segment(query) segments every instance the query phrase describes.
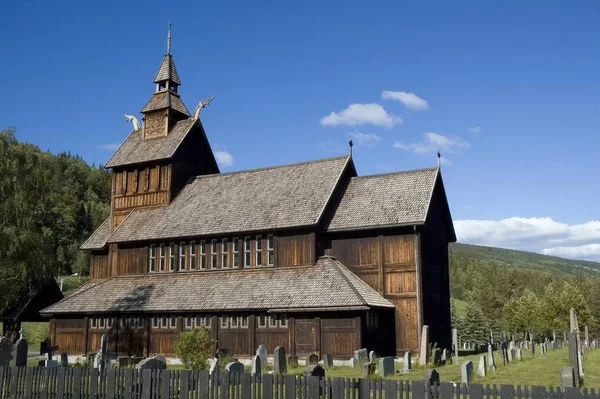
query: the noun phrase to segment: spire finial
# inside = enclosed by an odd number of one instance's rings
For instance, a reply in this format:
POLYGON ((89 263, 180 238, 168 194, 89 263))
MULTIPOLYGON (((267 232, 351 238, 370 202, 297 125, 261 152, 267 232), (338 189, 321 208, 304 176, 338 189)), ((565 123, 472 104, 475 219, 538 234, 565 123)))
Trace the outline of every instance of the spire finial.
POLYGON ((350 139, 348 143, 349 147, 349 156, 352 157, 352 153, 353 141, 351 140, 350 139))
POLYGON ((169 22, 168 27, 167 47, 167 54, 170 54, 171 42, 171 22, 169 22))
POLYGON ((437 153, 437 159, 438 169, 440 168, 441 164, 441 154, 439 150, 437 153))

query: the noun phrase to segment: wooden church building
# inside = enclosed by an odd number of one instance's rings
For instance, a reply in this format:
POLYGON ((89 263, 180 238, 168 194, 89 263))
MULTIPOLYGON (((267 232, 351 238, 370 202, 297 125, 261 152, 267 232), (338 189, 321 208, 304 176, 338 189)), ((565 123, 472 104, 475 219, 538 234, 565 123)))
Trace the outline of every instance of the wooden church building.
POLYGON ((368 176, 358 176, 351 155, 221 174, 197 111, 192 116, 178 94, 181 83, 169 48, 154 79, 155 91, 141 111, 143 118, 104 166, 112 172, 111 214, 80 248, 91 252, 90 281, 64 300, 42 310, 42 315, 50 318, 52 342, 71 355, 97 351, 103 333, 109 334, 109 350, 124 355, 172 354, 180 333, 205 325, 218 344, 240 358, 253 355, 257 346, 263 343, 271 354, 276 346, 285 346, 286 352, 302 356, 315 352, 346 360, 357 349, 365 347, 382 355, 401 355, 408 350, 418 352, 421 326, 430 325, 430 341, 440 347, 451 347, 448 244, 456 239, 439 167, 368 176))

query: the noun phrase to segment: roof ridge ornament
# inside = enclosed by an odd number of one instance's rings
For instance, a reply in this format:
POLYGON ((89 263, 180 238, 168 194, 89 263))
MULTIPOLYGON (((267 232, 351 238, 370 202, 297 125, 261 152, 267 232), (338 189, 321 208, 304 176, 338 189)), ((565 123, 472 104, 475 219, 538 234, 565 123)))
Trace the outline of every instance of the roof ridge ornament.
POLYGON ((204 108, 210 104, 210 103, 214 98, 214 96, 211 96, 201 101, 196 107, 193 114, 193 119, 199 119, 200 111, 204 108))
POLYGON ((124 114, 123 117, 126 120, 132 123, 133 125, 134 131, 138 131, 140 130, 140 126, 139 122, 135 116, 134 115, 124 114))
POLYGON ((441 167, 441 154, 439 150, 437 153, 437 168, 440 169, 441 167))
POLYGON ((350 159, 352 157, 352 153, 353 141, 351 140, 350 139, 348 143, 349 147, 349 155, 350 159))
POLYGON ((167 54, 170 54, 171 44, 171 23, 169 20, 168 28, 167 45, 167 54))

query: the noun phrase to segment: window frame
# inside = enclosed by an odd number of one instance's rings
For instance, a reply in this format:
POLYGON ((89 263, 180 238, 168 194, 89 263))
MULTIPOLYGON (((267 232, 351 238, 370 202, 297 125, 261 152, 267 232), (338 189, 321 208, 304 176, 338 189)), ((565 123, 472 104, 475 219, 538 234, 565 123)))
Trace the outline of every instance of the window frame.
POLYGON ((240 263, 239 260, 239 238, 235 237, 234 237, 232 241, 232 268, 236 268, 235 269, 239 268, 240 263))
POLYGON ((200 259, 200 270, 206 270, 206 265, 207 267, 206 260, 206 240, 201 240, 200 243, 200 251, 199 255, 200 259))
POLYGON ((272 316, 268 316, 269 318, 269 324, 268 322, 269 328, 277 328, 278 323, 278 319, 276 317, 272 316))
POLYGON ((156 272, 156 246, 155 244, 151 244, 149 248, 149 273, 153 273, 156 272))
POLYGON ((174 271, 175 263, 175 245, 174 243, 170 243, 168 249, 168 269, 169 273, 174 271))
POLYGON ((268 328, 268 325, 269 323, 267 319, 268 316, 264 315, 259 315, 258 318, 258 322, 257 324, 258 328, 268 328))
POLYGON ((178 266, 178 270, 180 271, 184 271, 185 269, 186 248, 186 244, 182 241, 179 245, 179 251, 178 266))
POLYGON ((211 252, 210 265, 210 269, 212 270, 217 268, 217 244, 218 240, 216 239, 211 239, 211 252))
POLYGON ((225 316, 222 316, 218 319, 220 319, 219 326, 222 329, 229 329, 229 317, 225 316))
POLYGON ((161 272, 165 271, 166 264, 165 263, 165 248, 164 244, 160 244, 159 249, 159 270, 157 271, 161 272))
POLYGON ((93 317, 94 318, 90 318, 90 329, 94 329, 94 330, 98 328, 98 319, 93 317))
POLYGON ((262 236, 258 235, 255 239, 255 266, 258 267, 264 266, 262 264, 262 236))
POLYGON ((189 266, 189 270, 196 270, 196 246, 195 241, 191 241, 190 244, 189 266))
POLYGON ((153 318, 152 316, 152 327, 153 329, 157 329, 160 328, 159 318, 158 316, 154 316, 153 318))
POLYGON ((238 325, 239 323, 239 328, 246 329, 247 329, 249 325, 248 320, 248 316, 241 316, 240 315, 238 325))
POLYGON ((228 239, 226 238, 222 238, 221 243, 221 268, 223 269, 228 268, 228 239))
POLYGON ((239 322, 238 317, 234 316, 229 316, 229 320, 230 328, 234 329, 238 329, 239 327, 239 322))
POLYGON ((268 235, 267 238, 267 266, 274 266, 274 236, 272 235, 268 235))
POLYGON ((247 268, 251 267, 251 238, 250 236, 245 236, 247 237, 244 237, 244 259, 243 268, 247 268))

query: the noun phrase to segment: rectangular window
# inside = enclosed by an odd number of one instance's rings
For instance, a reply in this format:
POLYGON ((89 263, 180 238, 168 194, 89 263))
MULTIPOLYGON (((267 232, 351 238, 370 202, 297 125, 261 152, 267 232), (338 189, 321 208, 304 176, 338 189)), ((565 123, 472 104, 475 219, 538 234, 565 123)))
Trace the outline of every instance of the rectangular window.
POLYGON ((90 322, 91 329, 96 329, 98 324, 98 320, 96 318, 92 318, 91 317, 90 322))
POLYGON ((228 266, 228 240, 227 238, 223 238, 221 242, 221 268, 227 268, 228 266))
POLYGON ((174 271, 175 261, 175 245, 176 244, 173 243, 169 244, 169 251, 168 266, 168 270, 170 271, 174 271))
POLYGON ((128 328, 129 326, 129 324, 128 319, 124 318, 122 318, 119 320, 120 328, 128 328))
POLYGON ((164 271, 165 269, 165 257, 164 244, 160 244, 159 251, 159 271, 164 271))
POLYGON ((273 328, 277 327, 277 320, 275 316, 269 316, 269 327, 273 327, 273 328))
POLYGON ((177 324, 177 318, 175 316, 171 316, 170 319, 170 323, 169 328, 176 328, 177 324))
POLYGON ((261 236, 257 236, 256 239, 256 245, 255 243, 256 251, 255 257, 256 261, 256 266, 261 266, 262 264, 262 238, 261 236))
POLYGON ((152 320, 152 327, 154 328, 158 328, 159 326, 159 321, 158 317, 153 317, 152 320))
POLYGON ((204 240, 203 239, 200 243, 200 268, 202 269, 206 269, 206 244, 204 240))
POLYGON ((178 270, 181 271, 185 270, 185 259, 186 247, 185 243, 181 242, 179 246, 179 255, 178 270))
MULTIPOLYGON (((196 270, 196 246, 194 241, 192 241, 191 243, 190 241, 190 246, 189 251, 190 249, 189 262, 189 269, 192 270, 196 270)), ((201 249, 202 247, 202 241, 201 243, 201 249)))
POLYGON ((288 326, 288 321, 287 317, 283 317, 278 320, 278 323, 279 327, 283 328, 287 328, 288 326))
POLYGON ((186 329, 192 329, 194 326, 194 318, 190 316, 189 316, 185 318, 184 327, 186 329))
POLYGON ((166 328, 167 326, 167 324, 168 320, 166 316, 162 316, 161 319, 161 328, 166 328))
POLYGON ((155 272, 156 263, 156 259, 155 257, 156 253, 155 250, 155 246, 156 245, 152 244, 149 249, 149 272, 155 272))
POLYGON ((100 318, 99 320, 99 324, 98 325, 100 329, 104 329, 105 327, 105 320, 104 318, 100 318))
POLYGON ((267 245, 268 243, 267 249, 268 253, 267 264, 269 266, 273 266, 274 264, 274 241, 273 235, 268 235, 267 240, 267 245))
POLYGON ((245 237, 244 240, 244 267, 250 267, 251 257, 251 252, 250 248, 251 242, 251 238, 249 237, 245 237))
POLYGON ((266 328, 267 326, 267 316, 262 315, 258 317, 258 327, 261 328, 266 328))
POLYGON ((232 268, 239 268, 239 241, 237 237, 235 237, 234 239, 233 237, 232 248, 232 268))
POLYGON ((211 269, 215 269, 217 266, 217 241, 216 239, 212 239, 211 242, 211 261, 210 265, 211 269))
POLYGON ((247 316, 243 316, 238 319, 240 319, 239 323, 241 328, 248 328, 248 318, 247 316))
POLYGON ((230 317, 230 322, 231 328, 238 328, 238 317, 230 317))
POLYGON ((113 320, 112 318, 108 318, 107 320, 106 318, 106 325, 108 329, 112 328, 113 326, 113 320))
POLYGON ((208 328, 211 328, 211 317, 209 316, 205 316, 203 319, 203 321, 204 325, 208 328))
POLYGON ((228 317, 226 317, 222 316, 221 318, 220 316, 220 328, 226 329, 227 327, 228 329, 228 317))

